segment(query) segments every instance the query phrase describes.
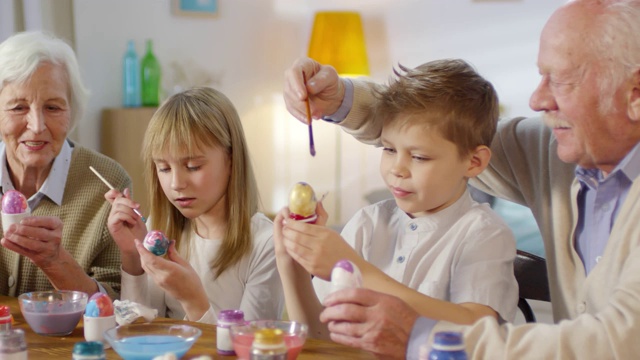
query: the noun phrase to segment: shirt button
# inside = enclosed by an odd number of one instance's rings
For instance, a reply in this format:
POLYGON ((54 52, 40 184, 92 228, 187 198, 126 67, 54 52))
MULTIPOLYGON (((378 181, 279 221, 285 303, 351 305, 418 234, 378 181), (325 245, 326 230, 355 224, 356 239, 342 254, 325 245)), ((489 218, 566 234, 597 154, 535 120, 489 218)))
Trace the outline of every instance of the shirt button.
POLYGON ((598 263, 599 263, 599 262, 602 258, 602 256, 598 256, 595 258, 595 262, 598 263))
POLYGON ((12 288, 15 283, 15 278, 12 274, 10 277, 9 275, 8 282, 8 286, 12 288))
POLYGON ((586 305, 583 301, 582 303, 579 303, 577 307, 577 312, 581 314, 582 312, 583 314, 586 310, 586 305))
POLYGON ((404 256, 400 256, 397 258, 397 262, 399 263, 403 263, 405 261, 405 257, 404 256))
POLYGON ((410 229, 413 231, 415 231, 417 229, 417 225, 415 223, 411 223, 410 225, 410 229))
POLYGON ((609 206, 607 205, 603 205, 602 208, 603 211, 607 211, 609 210, 609 206))

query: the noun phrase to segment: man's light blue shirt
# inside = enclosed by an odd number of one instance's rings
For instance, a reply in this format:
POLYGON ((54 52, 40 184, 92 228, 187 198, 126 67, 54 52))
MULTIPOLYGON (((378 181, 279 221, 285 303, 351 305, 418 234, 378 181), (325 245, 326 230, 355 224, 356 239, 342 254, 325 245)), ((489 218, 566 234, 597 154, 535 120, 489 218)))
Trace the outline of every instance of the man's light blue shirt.
POLYGON ((578 166, 575 172, 580 185, 578 200, 579 217, 576 232, 575 248, 583 262, 587 276, 602 257, 615 221, 634 181, 640 174, 640 142, 630 151, 608 176, 604 176, 600 169, 585 169, 578 166))
MULTIPOLYGON (((62 204, 65 186, 70 166, 71 158, 73 150, 68 141, 64 141, 60 152, 54 160, 51 170, 46 180, 38 191, 28 199, 28 205, 31 210, 35 209, 42 199, 46 196, 51 200, 58 205, 62 204)), ((3 193, 9 190, 16 190, 12 181, 7 167, 6 144, 0 141, 0 160, 3 164, 0 168, 0 181, 3 193)))

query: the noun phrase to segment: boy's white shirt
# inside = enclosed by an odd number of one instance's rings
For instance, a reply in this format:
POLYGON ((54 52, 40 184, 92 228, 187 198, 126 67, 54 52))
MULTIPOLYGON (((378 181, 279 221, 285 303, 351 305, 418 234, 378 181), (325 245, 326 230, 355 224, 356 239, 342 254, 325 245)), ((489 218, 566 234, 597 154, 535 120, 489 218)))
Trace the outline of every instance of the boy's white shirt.
MULTIPOLYGON (((489 306, 501 315, 502 320, 512 321, 515 317, 518 295, 518 289, 513 270, 513 262, 516 252, 514 235, 506 224, 488 205, 475 202, 467 191, 454 204, 435 214, 418 218, 411 218, 398 207, 393 199, 380 202, 361 209, 346 225, 341 235, 361 256, 400 283, 431 297, 456 303, 472 302, 489 306)), ((315 277, 312 283, 321 302, 331 289, 331 283, 315 277)))

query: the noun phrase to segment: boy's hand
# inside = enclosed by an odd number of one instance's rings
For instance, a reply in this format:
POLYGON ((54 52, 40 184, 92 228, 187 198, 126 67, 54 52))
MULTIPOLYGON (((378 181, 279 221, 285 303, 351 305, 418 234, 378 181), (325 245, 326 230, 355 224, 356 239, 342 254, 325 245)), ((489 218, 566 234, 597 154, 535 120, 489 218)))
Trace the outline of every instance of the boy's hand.
MULTIPOLYGON (((351 247, 337 232, 322 225, 310 224, 287 219, 282 229, 282 243, 290 257, 312 274, 328 281, 333 267, 340 259, 347 259, 356 262, 359 258, 358 254, 351 247)), ((321 212, 318 213, 319 222, 326 223, 326 214, 320 205, 321 212)))

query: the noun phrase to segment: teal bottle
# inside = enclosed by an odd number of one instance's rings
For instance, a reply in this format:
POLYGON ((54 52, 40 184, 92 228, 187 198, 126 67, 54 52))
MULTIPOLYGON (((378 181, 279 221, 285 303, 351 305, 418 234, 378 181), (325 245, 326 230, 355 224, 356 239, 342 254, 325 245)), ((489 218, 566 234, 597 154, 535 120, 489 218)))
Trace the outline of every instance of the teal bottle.
POLYGON ((133 40, 129 40, 123 61, 123 107, 139 107, 141 103, 140 68, 140 65, 138 60, 138 56, 135 49, 135 45, 133 40))
POLYGON ((142 106, 155 107, 159 105, 159 101, 161 77, 161 71, 159 63, 153 52, 153 45, 152 40, 148 39, 146 43, 146 53, 141 61, 142 95, 142 106))

